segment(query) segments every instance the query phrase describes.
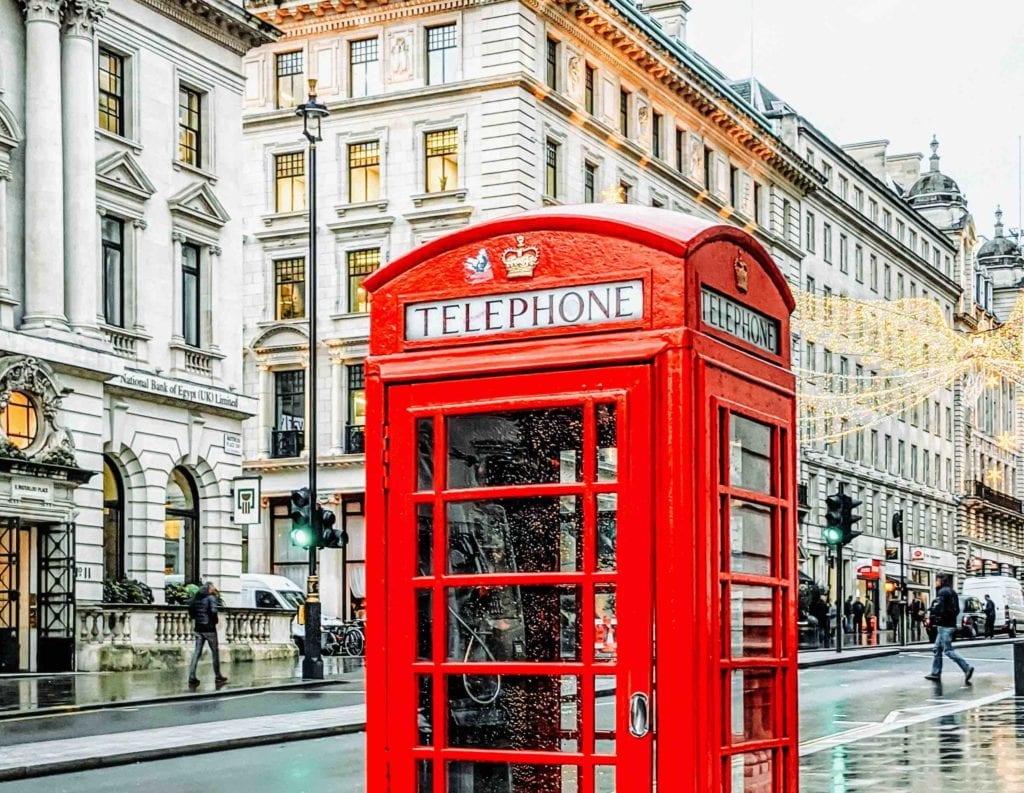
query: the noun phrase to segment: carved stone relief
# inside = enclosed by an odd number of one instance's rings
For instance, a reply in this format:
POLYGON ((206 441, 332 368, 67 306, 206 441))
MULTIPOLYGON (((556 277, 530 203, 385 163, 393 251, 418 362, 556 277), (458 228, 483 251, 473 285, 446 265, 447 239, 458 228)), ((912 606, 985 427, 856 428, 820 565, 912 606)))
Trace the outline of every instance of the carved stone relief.
POLYGON ((413 51, 414 33, 412 29, 389 30, 387 43, 388 75, 388 82, 394 83, 407 81, 413 79, 413 51))

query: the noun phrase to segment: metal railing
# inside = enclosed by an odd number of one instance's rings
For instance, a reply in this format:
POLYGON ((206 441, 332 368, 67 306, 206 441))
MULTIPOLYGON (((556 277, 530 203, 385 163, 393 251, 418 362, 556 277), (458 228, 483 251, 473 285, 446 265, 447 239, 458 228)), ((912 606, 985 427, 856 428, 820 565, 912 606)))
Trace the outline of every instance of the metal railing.
POLYGON ((293 429, 283 430, 274 429, 271 435, 271 458, 289 458, 298 457, 304 449, 304 430, 297 430, 293 429))
POLYGON ((360 454, 365 453, 365 425, 346 425, 345 440, 345 454, 360 454))
POLYGON ((1021 500, 990 487, 979 481, 974 481, 974 496, 985 500, 994 505, 1019 513, 1024 512, 1021 500))

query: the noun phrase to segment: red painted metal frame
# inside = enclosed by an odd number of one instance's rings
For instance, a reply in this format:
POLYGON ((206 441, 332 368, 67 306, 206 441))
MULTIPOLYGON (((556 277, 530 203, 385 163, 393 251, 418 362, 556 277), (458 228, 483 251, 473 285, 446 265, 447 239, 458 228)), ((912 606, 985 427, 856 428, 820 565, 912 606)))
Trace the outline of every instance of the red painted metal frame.
MULTIPOLYGON (((772 785, 756 790, 795 792, 798 787, 796 667, 795 400, 790 364, 789 316, 794 302, 772 258, 747 234, 674 213, 638 207, 593 205, 536 212, 473 226, 434 241, 371 276, 371 357, 367 363, 368 650, 368 793, 413 793, 409 767, 397 768, 393 759, 434 752, 416 747, 414 665, 397 661, 398 645, 416 641, 408 632, 416 604, 397 595, 407 587, 394 579, 392 555, 408 554, 416 503, 435 496, 385 499, 410 472, 409 438, 399 439, 385 419, 412 407, 403 384, 421 383, 434 402, 418 406, 436 417, 449 408, 470 409, 489 396, 540 405, 566 398, 590 399, 595 370, 641 367, 650 372, 649 426, 646 431, 654 496, 651 517, 657 689, 655 707, 658 788, 688 793, 729 792, 728 756, 736 751, 776 751, 772 785), (732 492, 721 476, 721 418, 731 411, 774 426, 773 443, 779 460, 773 506, 778 555, 772 585, 783 616, 774 626, 777 655, 767 661, 727 659, 728 604, 721 595, 729 579, 754 580, 721 572, 721 555, 727 548, 728 516, 719 515, 720 498, 732 492), (404 305, 444 296, 467 297, 613 280, 644 278, 646 308, 643 322, 481 338, 409 343, 404 340, 404 305), (772 707, 773 740, 727 746, 730 725, 724 670, 756 666, 777 668, 779 695, 772 707), (710 288, 779 321, 779 355, 769 354, 701 322, 700 288, 710 288), (501 249, 515 246, 520 233, 539 251, 539 265, 531 281, 507 280, 499 263, 501 249), (496 264, 493 282, 466 284, 463 263, 485 246, 496 264), (742 290, 733 268, 739 257, 749 266, 747 289, 742 290), (470 378, 485 378, 506 384, 486 393, 470 378), (393 719, 407 726, 396 731, 393 719)), ((586 674, 582 664, 505 664, 502 673, 586 674)), ((535 574, 518 577, 518 583, 601 582, 607 574, 535 574)), ((548 753, 515 752, 523 762, 551 760, 548 753)), ((563 486, 545 485, 530 491, 554 496, 567 493, 563 486)), ((435 698, 435 733, 443 732, 440 696, 435 698)), ((620 704, 617 745, 628 740, 620 704)), ((443 669, 458 672, 480 665, 446 662, 443 669)), ((566 755, 566 763, 591 768, 594 761, 566 755)), ((479 757, 479 750, 451 750, 450 757, 479 757)), ((446 495, 466 499, 483 492, 466 490, 446 495)), ((435 509, 435 540, 444 533, 435 509)), ((486 490, 488 498, 518 490, 486 490)), ((477 579, 451 576, 449 584, 477 579)))

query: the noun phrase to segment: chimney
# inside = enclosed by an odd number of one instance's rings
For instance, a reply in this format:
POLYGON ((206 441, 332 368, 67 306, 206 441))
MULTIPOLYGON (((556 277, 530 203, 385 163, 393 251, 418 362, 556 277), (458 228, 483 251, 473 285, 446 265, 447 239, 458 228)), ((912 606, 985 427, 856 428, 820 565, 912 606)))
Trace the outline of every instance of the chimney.
POLYGON ((671 37, 685 44, 686 40, 686 17, 691 8, 685 0, 643 0, 639 4, 644 12, 660 23, 664 31, 671 37))

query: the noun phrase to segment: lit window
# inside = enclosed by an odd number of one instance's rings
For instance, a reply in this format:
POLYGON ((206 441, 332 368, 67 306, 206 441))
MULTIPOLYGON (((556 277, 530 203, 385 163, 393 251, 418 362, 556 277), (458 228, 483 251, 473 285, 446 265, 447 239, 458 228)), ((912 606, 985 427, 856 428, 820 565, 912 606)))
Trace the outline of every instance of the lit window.
POLYGON ((0 413, 0 423, 8 439, 19 449, 27 449, 34 441, 37 434, 37 414, 35 406, 31 399, 24 393, 18 391, 14 391, 10 394, 7 406, 0 413))
POLYGON ((293 52, 283 53, 276 55, 276 106, 280 108, 297 106, 304 99, 302 89, 303 67, 303 52, 298 50, 293 52))
POLYGON ((117 135, 124 135, 124 57, 102 48, 99 50, 98 73, 98 126, 117 135))
POLYGON ((179 151, 178 160, 196 167, 201 167, 201 104, 202 96, 199 92, 183 87, 179 87, 178 128, 179 151))
POLYGON ((597 168, 592 162, 585 162, 584 167, 584 203, 593 203, 596 199, 596 190, 597 168))
POLYGON ((349 145, 349 202, 356 203, 378 200, 380 196, 380 174, 379 141, 373 141, 349 145))
POLYGON ((305 160, 303 152, 276 155, 275 160, 275 211, 280 212, 293 212, 304 211, 306 207, 305 160))
POLYGON ((367 276, 377 270, 380 264, 380 249, 374 248, 347 252, 349 311, 353 313, 364 313, 368 311, 369 305, 369 296, 363 286, 363 282, 367 276))
POLYGON ((456 24, 450 24, 427 28, 426 32, 427 42, 427 85, 441 84, 453 81, 456 76, 456 58, 457 54, 456 33, 456 24))
POLYGON ((350 42, 350 96, 355 97, 369 96, 378 92, 380 88, 379 55, 378 37, 350 42))
POLYGON ((275 276, 276 319, 283 320, 301 318, 305 316, 304 306, 305 300, 305 258, 294 258, 274 262, 275 276))
POLYGON ((456 189, 458 182, 458 131, 453 129, 426 133, 425 139, 425 188, 427 193, 440 192, 456 189))

